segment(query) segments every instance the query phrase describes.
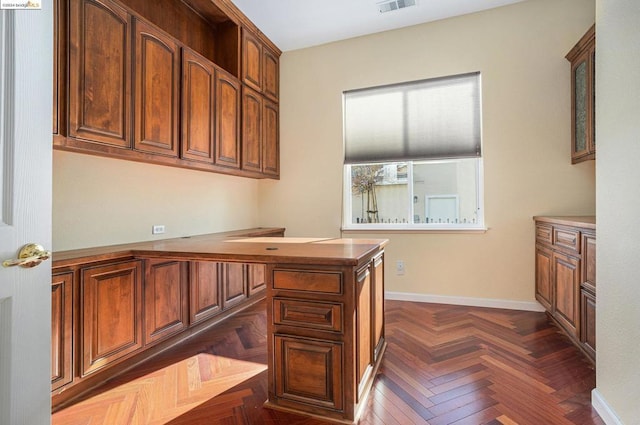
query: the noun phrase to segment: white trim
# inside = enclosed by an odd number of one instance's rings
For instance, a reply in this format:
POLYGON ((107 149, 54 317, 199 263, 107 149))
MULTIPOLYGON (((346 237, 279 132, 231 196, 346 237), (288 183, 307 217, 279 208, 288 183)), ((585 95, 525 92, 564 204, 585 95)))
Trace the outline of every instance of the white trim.
POLYGON ((593 389, 591 394, 592 398, 592 405, 597 412, 600 416, 603 421, 608 425, 623 425, 623 423, 618 417, 613 410, 600 393, 597 388, 593 389))
POLYGON ((519 310, 541 312, 545 311, 544 307, 536 301, 529 302, 525 301, 506 300, 481 298, 466 297, 448 296, 397 292, 387 292, 385 294, 385 299, 392 300, 410 301, 430 303, 460 305, 478 307, 499 308, 504 309, 519 310))

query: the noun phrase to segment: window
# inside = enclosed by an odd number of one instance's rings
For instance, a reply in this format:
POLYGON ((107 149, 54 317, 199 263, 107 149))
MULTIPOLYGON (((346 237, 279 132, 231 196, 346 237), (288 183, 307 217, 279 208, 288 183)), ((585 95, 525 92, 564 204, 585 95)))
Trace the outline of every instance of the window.
POLYGON ((483 166, 481 150, 480 73, 461 75, 344 92, 344 138, 345 148, 343 229, 484 229, 482 201, 483 166))

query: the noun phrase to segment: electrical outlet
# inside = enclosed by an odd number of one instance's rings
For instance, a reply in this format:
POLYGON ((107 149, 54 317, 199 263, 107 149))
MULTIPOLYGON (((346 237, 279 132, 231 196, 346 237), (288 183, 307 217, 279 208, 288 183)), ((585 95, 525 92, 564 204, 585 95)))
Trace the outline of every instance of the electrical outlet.
POLYGON ((163 225, 153 225, 152 228, 152 234, 164 234, 165 232, 165 226, 163 225))
POLYGON ((405 264, 403 260, 397 260, 396 263, 396 275, 404 275, 405 273, 405 264))

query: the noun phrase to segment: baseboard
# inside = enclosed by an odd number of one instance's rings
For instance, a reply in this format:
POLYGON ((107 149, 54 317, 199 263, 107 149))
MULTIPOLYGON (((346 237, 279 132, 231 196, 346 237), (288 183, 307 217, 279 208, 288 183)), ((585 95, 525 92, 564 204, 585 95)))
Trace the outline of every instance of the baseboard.
POLYGON ((464 297, 449 296, 422 294, 398 292, 385 292, 385 298, 391 300, 395 300, 445 304, 495 308, 530 311, 541 312, 545 311, 544 307, 536 301, 531 302, 482 298, 464 297))
POLYGON ((622 421, 620 420, 609 405, 602 396, 600 392, 596 388, 592 390, 592 405, 597 412, 600 416, 603 421, 608 425, 623 425, 622 421))

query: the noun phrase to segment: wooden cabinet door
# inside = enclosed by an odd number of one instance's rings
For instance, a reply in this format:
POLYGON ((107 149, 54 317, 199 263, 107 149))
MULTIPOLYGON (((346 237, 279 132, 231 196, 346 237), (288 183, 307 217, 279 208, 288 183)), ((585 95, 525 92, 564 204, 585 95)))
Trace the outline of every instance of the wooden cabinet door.
POLYGON ((183 48, 182 55, 182 90, 181 123, 182 132, 181 147, 181 158, 208 163, 213 163, 214 159, 215 119, 215 109, 216 105, 215 96, 215 69, 213 63, 190 49, 183 48))
POLYGON ((220 294, 220 267, 219 263, 210 261, 192 261, 190 264, 190 323, 195 324, 210 318, 222 311, 222 302, 220 294))
POLYGON ((262 89, 262 43, 251 33, 244 28, 242 30, 242 79, 245 84, 260 92, 262 89))
POLYGON ((73 359, 72 344, 73 336, 72 332, 73 328, 72 324, 73 312, 72 307, 73 299, 72 295, 73 291, 73 273, 53 275, 51 290, 51 314, 52 318, 51 325, 51 382, 52 390, 57 389, 71 382, 73 375, 72 363, 73 359))
POLYGON ((595 290, 596 282, 596 238, 594 234, 588 234, 584 233, 582 236, 582 282, 591 285, 595 290))
POLYGON ((242 169, 258 172, 262 172, 262 124, 263 100, 261 95, 247 87, 243 87, 242 92, 242 169))
POLYGON ((555 305, 554 316, 562 326, 566 329, 568 333, 575 337, 579 336, 578 322, 579 318, 580 286, 580 261, 576 258, 561 253, 553 252, 553 281, 555 285, 555 305))
POLYGON ((374 357, 374 362, 377 361, 378 357, 381 353, 384 342, 384 255, 382 254, 372 260, 373 262, 373 274, 372 297, 372 334, 373 336, 372 345, 374 357))
POLYGON ((356 335, 356 357, 357 375, 358 401, 361 399, 362 390, 366 388, 365 384, 370 374, 373 361, 372 332, 372 318, 371 265, 358 272, 357 277, 356 335))
POLYGON ((594 359, 596 355, 596 296, 588 290, 583 288, 581 291, 581 315, 580 340, 585 351, 594 359))
POLYGON ((275 53, 265 46, 263 46, 263 80, 262 87, 264 95, 274 101, 278 103, 279 95, 279 58, 275 53))
POLYGON ((85 376, 113 362, 142 348, 143 344, 142 325, 142 275, 140 261, 127 262, 82 269, 80 292, 82 336, 81 347, 81 375, 85 376))
POLYGON ((228 73, 218 69, 216 73, 216 153, 215 164, 227 167, 236 168, 240 168, 240 150, 241 146, 240 135, 240 85, 237 79, 228 73))
POLYGON ((155 260, 145 260, 145 269, 144 293, 145 300, 144 304, 145 318, 144 324, 145 332, 145 344, 147 344, 161 340, 185 329, 188 325, 187 269, 187 263, 179 261, 155 260))
POLYGON ((266 287, 266 265, 262 264, 246 264, 247 272, 247 277, 248 295, 251 296, 259 292, 264 290, 266 287))
POLYGON ((535 263, 535 295, 537 300, 543 305, 545 309, 553 313, 553 297, 554 295, 552 279, 552 251, 549 249, 538 245, 536 246, 535 263))
POLYGON ((66 126, 67 122, 66 84, 67 68, 67 48, 68 44, 67 31, 68 27, 66 2, 62 0, 53 0, 53 23, 54 27, 53 34, 53 108, 52 112, 53 124, 52 132, 54 136, 67 136, 66 126))
POLYGON ((131 85, 131 17, 121 8, 109 0, 78 0, 70 2, 69 37, 70 54, 69 67, 69 136, 113 146, 131 148, 130 125, 131 85))
POLYGON ((247 298, 247 290, 245 282, 244 265, 241 263, 221 263, 222 273, 223 310, 241 302, 247 298))
POLYGON ((177 157, 178 153, 179 87, 180 81, 180 61, 179 46, 175 40, 154 27, 139 20, 135 20, 135 95, 134 99, 135 115, 134 148, 140 151, 177 157))
POLYGON ((262 143, 262 173, 271 177, 279 177, 279 116, 278 105, 264 98, 263 103, 263 110, 262 119, 263 125, 262 134, 263 138, 262 143))
POLYGON ((277 397, 308 405, 337 410, 342 410, 344 406, 343 393, 343 344, 335 342, 312 339, 274 335, 274 390, 277 397))

